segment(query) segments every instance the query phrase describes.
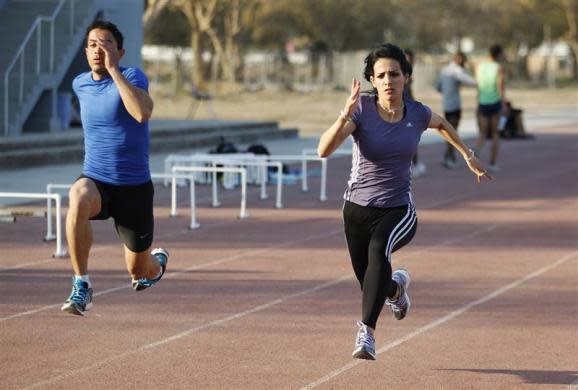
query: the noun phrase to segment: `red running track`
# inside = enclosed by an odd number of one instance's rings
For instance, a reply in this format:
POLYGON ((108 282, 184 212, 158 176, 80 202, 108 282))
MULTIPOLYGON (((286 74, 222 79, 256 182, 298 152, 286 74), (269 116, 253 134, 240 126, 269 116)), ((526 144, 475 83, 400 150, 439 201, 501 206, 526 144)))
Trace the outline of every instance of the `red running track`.
POLYGON ((310 193, 301 193, 298 185, 285 187, 284 209, 273 209, 274 199, 259 201, 257 188, 252 188, 249 197, 250 220, 238 220, 238 193, 223 197, 223 208, 210 209, 207 189, 199 189, 205 200, 198 211, 200 230, 187 231, 188 215, 168 219, 169 190, 157 186, 156 245, 167 247, 172 252, 167 275, 156 287, 137 294, 131 290, 121 256, 123 252, 110 221, 94 223, 95 241, 89 266, 95 292, 93 309, 83 318, 62 314, 59 308, 69 292, 71 271, 67 260, 51 259, 54 243, 43 243, 44 220, 23 218, 15 224, 0 224, 0 340, 1 388, 192 389, 568 389, 578 384, 578 203, 578 138, 574 127, 537 129, 535 141, 503 141, 500 162, 502 168, 494 182, 478 186, 463 165, 449 172, 440 166, 443 144, 421 146, 420 158, 428 164, 428 174, 413 183, 419 219, 418 232, 412 243, 394 255, 393 265, 407 267, 412 275, 412 311, 404 321, 395 321, 388 311, 382 314, 376 333, 378 361, 370 362, 350 359, 360 310, 360 292, 349 263, 342 230, 341 197, 351 164, 345 156, 329 160, 328 202, 318 202, 318 180, 312 179, 310 193))

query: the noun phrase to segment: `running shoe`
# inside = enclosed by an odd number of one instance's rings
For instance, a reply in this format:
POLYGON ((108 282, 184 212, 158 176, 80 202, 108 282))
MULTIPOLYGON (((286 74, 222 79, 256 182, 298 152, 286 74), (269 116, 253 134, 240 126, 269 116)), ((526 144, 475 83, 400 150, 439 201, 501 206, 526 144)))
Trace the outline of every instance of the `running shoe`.
POLYGON ((407 314, 410 308, 411 304, 409 296, 407 293, 407 289, 410 284, 410 276, 408 271, 404 269, 399 269, 393 273, 392 278, 396 282, 399 287, 399 294, 398 298, 394 300, 387 298, 385 303, 390 307, 396 319, 399 320, 403 319, 407 314))
POLYGON ((74 277, 73 276, 72 290, 70 295, 61 308, 62 311, 72 314, 77 315, 84 315, 84 312, 89 310, 92 306, 92 301, 93 289, 88 287, 88 283, 74 277))
POLYGON ((499 172, 502 169, 499 166, 494 163, 495 164, 491 164, 488 166, 488 170, 493 173, 499 172))
POLYGON ((456 161, 450 158, 446 157, 442 162, 441 165, 448 169, 452 169, 456 167, 457 164, 456 161))
POLYGON ((161 267, 161 271, 160 275, 156 278, 152 279, 145 278, 141 278, 136 280, 132 279, 132 288, 136 291, 141 291, 156 284, 161 279, 165 272, 168 261, 169 255, 168 251, 162 248, 157 248, 151 251, 151 255, 155 256, 159 262, 161 267))
POLYGON ((427 169, 424 163, 420 162, 419 162, 416 164, 412 165, 411 172, 412 179, 413 178, 417 178, 422 176, 426 174, 427 169))
POLYGON ((355 348, 352 354, 353 358, 359 359, 372 360, 376 360, 375 346, 375 342, 374 337, 369 327, 359 320, 357 323, 359 329, 356 337, 355 348))

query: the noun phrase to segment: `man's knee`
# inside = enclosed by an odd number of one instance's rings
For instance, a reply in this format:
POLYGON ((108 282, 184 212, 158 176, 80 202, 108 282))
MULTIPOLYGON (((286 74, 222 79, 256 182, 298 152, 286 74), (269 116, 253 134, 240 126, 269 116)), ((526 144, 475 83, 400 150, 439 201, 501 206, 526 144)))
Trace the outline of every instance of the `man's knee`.
POLYGON ((69 215, 82 218, 89 218, 94 215, 97 214, 100 207, 100 197, 98 191, 93 183, 88 183, 82 180, 80 180, 73 185, 69 192, 69 215))

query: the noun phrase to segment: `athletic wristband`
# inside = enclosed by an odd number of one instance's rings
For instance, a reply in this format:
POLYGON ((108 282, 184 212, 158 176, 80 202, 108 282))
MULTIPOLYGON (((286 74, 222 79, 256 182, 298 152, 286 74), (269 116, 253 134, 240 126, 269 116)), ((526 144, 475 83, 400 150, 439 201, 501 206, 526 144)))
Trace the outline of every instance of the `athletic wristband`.
POLYGON ((475 157, 475 153, 474 150, 470 149, 467 150, 471 153, 470 154, 469 156, 465 158, 466 162, 471 162, 471 160, 475 157))
POLYGON ((351 117, 346 110, 341 110, 339 116, 346 121, 351 121, 352 119, 351 117))

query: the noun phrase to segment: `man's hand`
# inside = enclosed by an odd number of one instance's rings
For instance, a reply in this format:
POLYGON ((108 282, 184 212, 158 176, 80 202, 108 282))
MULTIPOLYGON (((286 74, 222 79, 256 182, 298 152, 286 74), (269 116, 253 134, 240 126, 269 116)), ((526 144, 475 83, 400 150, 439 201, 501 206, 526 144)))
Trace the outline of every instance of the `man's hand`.
POLYGON ((97 38, 97 44, 99 48, 104 54, 104 64, 106 68, 109 72, 118 68, 120 59, 121 58, 121 54, 113 42, 105 40, 101 38, 97 38))

